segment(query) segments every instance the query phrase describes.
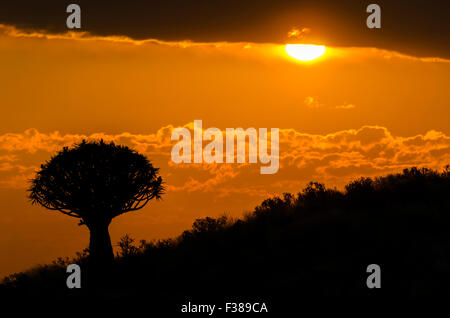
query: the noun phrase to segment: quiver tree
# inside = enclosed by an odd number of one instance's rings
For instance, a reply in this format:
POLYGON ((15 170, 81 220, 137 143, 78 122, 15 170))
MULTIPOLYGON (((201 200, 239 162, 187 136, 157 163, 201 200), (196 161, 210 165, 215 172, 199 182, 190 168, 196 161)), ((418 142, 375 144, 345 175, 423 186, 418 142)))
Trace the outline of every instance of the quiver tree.
POLYGON ((159 199, 164 190, 162 179, 158 174, 158 168, 154 168, 146 157, 127 147, 101 141, 86 142, 84 139, 80 144, 76 144, 73 148, 64 147, 61 151, 44 164, 31 182, 29 190, 29 197, 33 204, 38 204, 50 210, 55 210, 72 217, 80 219, 80 225, 86 225, 90 232, 90 242, 89 247, 91 264, 102 266, 112 262, 114 258, 108 227, 113 218, 124 213, 141 209, 153 198, 159 199))

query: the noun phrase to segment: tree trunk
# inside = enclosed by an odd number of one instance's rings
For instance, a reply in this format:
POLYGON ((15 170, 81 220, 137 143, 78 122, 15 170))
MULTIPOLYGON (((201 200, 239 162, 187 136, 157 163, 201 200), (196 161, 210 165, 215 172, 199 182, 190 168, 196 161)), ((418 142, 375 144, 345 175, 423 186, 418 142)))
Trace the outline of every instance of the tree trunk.
POLYGON ((114 256, 112 246, 108 229, 109 225, 109 222, 100 222, 102 223, 91 224, 89 225, 90 235, 90 239, 89 250, 90 254, 89 258, 92 265, 100 270, 107 269, 103 267, 108 267, 112 264, 114 260, 114 256))

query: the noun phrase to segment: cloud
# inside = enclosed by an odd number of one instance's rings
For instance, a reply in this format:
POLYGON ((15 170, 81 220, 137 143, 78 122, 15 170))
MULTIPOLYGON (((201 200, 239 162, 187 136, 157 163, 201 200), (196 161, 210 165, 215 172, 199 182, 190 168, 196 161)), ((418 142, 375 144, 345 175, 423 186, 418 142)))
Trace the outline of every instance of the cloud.
POLYGON ((296 27, 293 27, 287 34, 288 38, 291 39, 301 39, 303 38, 311 32, 311 29, 306 27, 300 29, 296 27))
MULTIPOLYGON (((149 157, 155 165, 161 168, 161 172, 166 180, 169 192, 201 193, 206 192, 218 197, 246 194, 263 197, 271 193, 284 192, 312 180, 318 180, 331 185, 341 186, 353 178, 361 176, 373 176, 398 171, 409 166, 425 166, 435 169, 440 169, 450 162, 450 136, 432 129, 424 134, 406 137, 392 135, 386 127, 376 126, 364 126, 358 129, 348 129, 325 135, 303 133, 293 129, 280 129, 280 168, 277 174, 262 177, 259 172, 260 164, 174 164, 170 158, 171 149, 175 142, 170 140, 171 131, 176 127, 168 125, 151 134, 133 134, 125 132, 116 135, 99 133, 89 135, 63 134, 58 132, 42 133, 33 128, 20 133, 7 133, 0 136, 0 186, 22 188, 26 187, 26 180, 30 179, 40 164, 64 146, 69 146, 84 139, 103 139, 132 147, 149 157)), ((192 127, 192 123, 187 123, 184 127, 192 127)))
POLYGON ((67 30, 61 33, 50 33, 44 30, 32 30, 22 29, 9 25, 0 24, 0 34, 12 37, 21 38, 34 38, 52 40, 67 40, 90 41, 103 41, 137 45, 154 44, 180 48, 199 47, 214 47, 218 48, 230 46, 238 46, 244 48, 248 47, 249 43, 212 42, 194 42, 189 40, 175 41, 165 41, 152 38, 139 40, 126 36, 109 35, 103 36, 94 35, 89 32, 81 31, 76 32, 67 30))
MULTIPOLYGON (((203 49, 217 50, 242 57, 249 56, 266 59, 269 58, 284 59, 287 61, 292 61, 285 53, 284 48, 284 44, 276 43, 236 42, 229 41, 203 42, 188 40, 167 41, 154 38, 136 39, 123 35, 96 35, 86 31, 79 31, 77 32, 65 30, 59 33, 53 33, 45 30, 25 29, 0 23, 0 37, 4 37, 24 39, 37 39, 59 41, 104 42, 117 44, 143 46, 156 46, 167 47, 177 49, 200 49, 202 54, 206 53, 203 49)), ((419 57, 402 53, 371 47, 337 47, 327 46, 327 52, 323 59, 334 59, 363 60, 370 59, 395 60, 399 59, 431 63, 450 63, 450 59, 435 57, 419 57)), ((307 32, 302 29, 298 32, 307 32)))
POLYGON ((357 107, 353 104, 349 103, 344 103, 344 104, 336 106, 335 108, 338 109, 342 109, 346 110, 355 108, 357 107))
POLYGON ((318 102, 317 98, 311 96, 307 96, 304 100, 304 104, 310 108, 319 108, 323 106, 324 105, 318 102))
POLYGON ((397 51, 391 50, 382 49, 373 47, 336 47, 334 48, 328 49, 328 56, 332 55, 337 58, 345 58, 360 59, 375 58, 382 59, 387 61, 392 60, 406 60, 419 62, 432 63, 450 63, 450 58, 432 57, 421 57, 413 55, 404 54, 397 51))
MULTIPOLYGON (((320 108, 326 105, 320 103, 318 99, 316 97, 308 96, 304 99, 304 103, 307 107, 312 108, 320 108)), ((356 107, 354 104, 345 102, 345 103, 342 104, 334 107, 328 107, 331 109, 335 109, 348 110, 356 108, 356 107)))

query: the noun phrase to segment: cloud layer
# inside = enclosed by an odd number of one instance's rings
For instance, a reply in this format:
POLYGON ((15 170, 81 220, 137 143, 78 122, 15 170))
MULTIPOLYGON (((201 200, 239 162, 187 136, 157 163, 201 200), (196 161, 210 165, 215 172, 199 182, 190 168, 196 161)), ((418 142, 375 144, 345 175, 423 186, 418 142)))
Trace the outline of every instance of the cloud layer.
MULTIPOLYGON (((217 0, 213 2, 200 0, 149 1, 131 0, 127 1, 79 0, 82 12, 82 30, 96 35, 109 36, 126 36, 137 40, 150 39, 158 39, 166 41, 175 41, 190 40, 196 42, 238 42, 281 43, 300 35, 302 40, 323 43, 333 46, 370 46, 399 51, 418 56, 431 56, 450 57, 449 43, 446 37, 450 29, 450 23, 447 15, 450 9, 449 1, 442 0, 430 1, 420 0, 377 1, 382 11, 382 30, 375 30, 366 28, 366 3, 356 0, 337 1, 325 0, 316 1, 300 0, 263 1, 259 0, 217 0)), ((16 1, 3 1, 0 5, 0 23, 8 24, 34 30, 44 30, 51 33, 66 32, 66 8, 72 1, 49 0, 35 1, 18 0, 16 1)))
MULTIPOLYGON (((96 35, 109 36, 125 36, 139 40, 152 38, 167 41, 190 40, 196 42, 251 42, 282 43, 291 37, 302 35, 302 40, 324 43, 333 46, 370 46, 405 52, 412 55, 450 57, 449 43, 446 37, 450 29, 450 23, 447 15, 450 9, 449 1, 442 0, 430 1, 420 0, 377 1, 382 11, 382 30, 368 29, 365 24, 367 3, 356 0, 337 1, 325 0, 318 1, 298 0, 265 1, 257 0, 217 0, 213 2, 200 0, 147 1, 133 0, 126 1, 110 0, 78 0, 82 13, 82 30, 96 35)), ((0 3, 0 23, 8 24, 34 30, 43 30, 53 33, 66 32, 66 8, 70 1, 46 0, 37 1, 15 0, 0 3)))
MULTIPOLYGON (((142 135, 138 134, 124 133, 114 135, 101 133, 86 135, 77 134, 41 133, 35 129, 29 129, 21 133, 9 133, 0 135, 0 171, 2 187, 26 187, 26 180, 32 177, 35 170, 41 162, 48 159, 64 146, 70 146, 84 139, 101 139, 127 145, 148 156, 160 168, 168 181, 168 191, 203 192, 214 192, 222 195, 231 194, 235 191, 244 191, 260 195, 285 190, 281 187, 290 182, 302 183, 312 180, 319 180, 339 186, 360 175, 377 175, 416 165, 440 169, 450 162, 450 137, 440 132, 431 130, 422 135, 405 137, 393 136, 387 128, 378 126, 364 126, 358 129, 345 130, 325 135, 303 133, 292 129, 280 129, 280 169, 278 173, 269 177, 259 175, 259 164, 174 164, 170 157, 171 150, 176 141, 171 141, 171 133, 175 126, 168 125, 151 134, 142 135)), ((188 123, 185 127, 191 128, 193 123, 188 123)))

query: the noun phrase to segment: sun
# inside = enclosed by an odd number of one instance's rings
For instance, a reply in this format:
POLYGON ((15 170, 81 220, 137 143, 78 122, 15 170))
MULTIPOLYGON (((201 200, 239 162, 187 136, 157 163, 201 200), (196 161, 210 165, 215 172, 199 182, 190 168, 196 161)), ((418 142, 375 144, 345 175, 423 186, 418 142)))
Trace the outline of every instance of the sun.
POLYGON ((311 61, 316 59, 320 57, 324 54, 326 50, 325 46, 320 45, 304 44, 286 44, 285 49, 286 53, 293 58, 297 60, 304 61, 311 61))

